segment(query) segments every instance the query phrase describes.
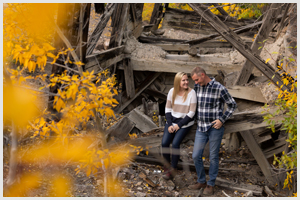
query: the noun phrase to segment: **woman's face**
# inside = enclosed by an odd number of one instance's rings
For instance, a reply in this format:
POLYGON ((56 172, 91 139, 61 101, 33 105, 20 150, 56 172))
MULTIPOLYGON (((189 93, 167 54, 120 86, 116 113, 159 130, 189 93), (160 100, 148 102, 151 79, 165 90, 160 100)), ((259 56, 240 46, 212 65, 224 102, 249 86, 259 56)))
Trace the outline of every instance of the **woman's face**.
POLYGON ((182 89, 186 89, 184 90, 188 89, 189 85, 189 81, 187 75, 184 75, 181 80, 180 84, 180 88, 182 89))

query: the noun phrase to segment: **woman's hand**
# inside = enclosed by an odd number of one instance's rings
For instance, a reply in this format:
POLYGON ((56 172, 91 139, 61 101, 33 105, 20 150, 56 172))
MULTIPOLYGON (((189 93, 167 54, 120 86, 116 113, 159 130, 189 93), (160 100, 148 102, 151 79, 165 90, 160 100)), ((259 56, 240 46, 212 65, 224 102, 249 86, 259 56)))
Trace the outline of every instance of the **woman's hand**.
POLYGON ((174 127, 174 131, 176 132, 180 129, 178 125, 176 124, 174 127))
POLYGON ((175 132, 174 131, 174 127, 173 126, 169 126, 168 128, 168 132, 171 133, 175 132))

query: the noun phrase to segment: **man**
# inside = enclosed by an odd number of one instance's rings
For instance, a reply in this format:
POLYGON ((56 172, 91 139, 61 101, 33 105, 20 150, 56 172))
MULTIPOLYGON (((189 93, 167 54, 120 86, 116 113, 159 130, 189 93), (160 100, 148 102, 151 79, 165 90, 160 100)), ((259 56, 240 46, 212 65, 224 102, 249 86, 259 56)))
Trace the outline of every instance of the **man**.
POLYGON ((196 169, 198 179, 196 185, 190 185, 188 189, 196 189, 205 188, 202 194, 208 195, 212 195, 215 189, 213 189, 218 172, 219 164, 219 151, 222 138, 224 131, 224 123, 232 114, 237 107, 236 102, 228 92, 227 89, 213 78, 208 77, 205 71, 201 67, 196 67, 191 71, 191 76, 195 83, 195 88, 197 100, 197 107, 196 111, 197 127, 195 138, 193 153, 192 155, 196 169), (209 140, 210 161, 209 176, 209 180, 206 184, 206 177, 202 159, 204 147, 209 140), (225 102, 227 105, 227 109, 224 114, 223 111, 225 102))

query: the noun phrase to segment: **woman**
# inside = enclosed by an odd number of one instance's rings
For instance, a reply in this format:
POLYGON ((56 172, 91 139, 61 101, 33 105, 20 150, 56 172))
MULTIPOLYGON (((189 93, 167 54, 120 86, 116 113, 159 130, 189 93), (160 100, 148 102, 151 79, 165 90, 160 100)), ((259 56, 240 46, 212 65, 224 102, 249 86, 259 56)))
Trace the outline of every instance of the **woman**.
POLYGON ((165 164, 165 169, 166 173, 162 178, 169 179, 173 178, 172 174, 176 174, 177 165, 180 155, 180 144, 191 128, 194 123, 193 116, 194 118, 196 107, 196 95, 195 91, 188 86, 189 83, 187 74, 183 72, 179 72, 175 75, 174 82, 174 87, 170 89, 168 94, 166 103, 165 112, 167 123, 165 126, 164 133, 162 140, 162 149, 163 157, 170 163, 171 159, 171 167, 169 170, 165 164), (170 147, 171 142, 172 144, 172 153, 170 156, 170 147))

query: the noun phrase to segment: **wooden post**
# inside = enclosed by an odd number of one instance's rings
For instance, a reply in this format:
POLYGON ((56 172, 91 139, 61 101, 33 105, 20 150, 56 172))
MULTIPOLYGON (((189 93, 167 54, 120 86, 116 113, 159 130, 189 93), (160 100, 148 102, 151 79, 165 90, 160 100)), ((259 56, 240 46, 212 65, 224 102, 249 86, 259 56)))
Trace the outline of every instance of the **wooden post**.
POLYGON ((129 3, 120 3, 119 5, 118 3, 115 11, 112 17, 112 25, 113 29, 112 30, 110 42, 109 46, 110 48, 115 47, 117 47, 121 45, 125 28, 126 21, 128 20, 128 17, 129 3))
POLYGON ((123 59, 124 74, 125 78, 125 82, 127 97, 129 98, 133 98, 135 94, 134 78, 133 74, 133 70, 132 68, 130 59, 123 59), (127 63, 128 60, 128 65, 127 63))

